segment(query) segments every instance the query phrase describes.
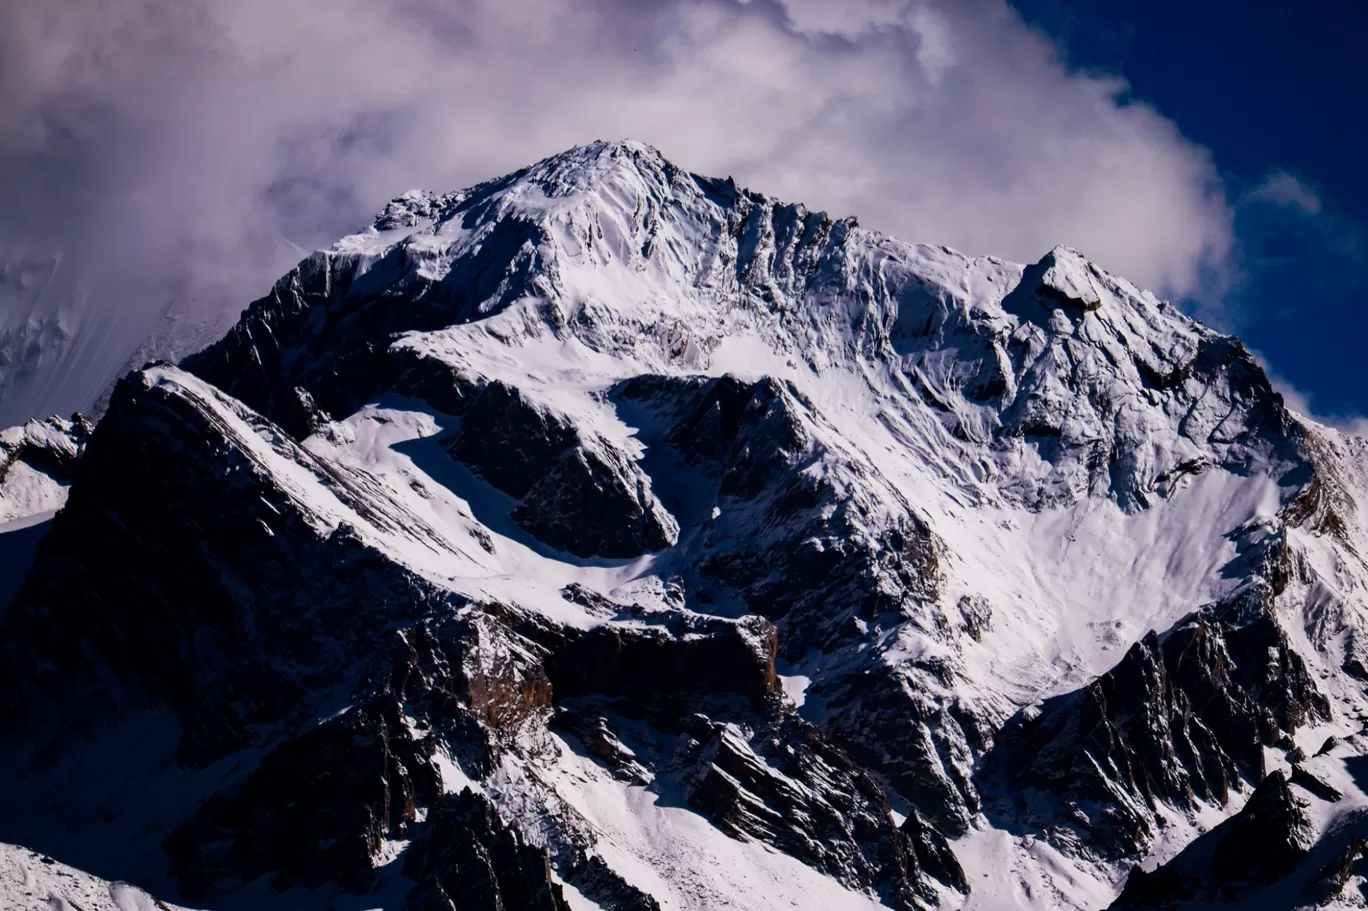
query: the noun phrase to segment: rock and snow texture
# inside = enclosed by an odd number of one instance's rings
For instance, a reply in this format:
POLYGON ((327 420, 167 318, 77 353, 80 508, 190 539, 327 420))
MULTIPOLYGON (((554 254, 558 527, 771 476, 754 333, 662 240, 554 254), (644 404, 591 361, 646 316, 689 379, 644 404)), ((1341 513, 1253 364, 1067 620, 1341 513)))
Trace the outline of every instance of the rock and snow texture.
POLYGON ((219 342, 180 364, 151 366, 122 379, 77 464, 68 498, 0 628, 0 724, 7 795, 0 836, 171 897, 212 908, 325 906, 344 901, 388 908, 1094 908, 1178 881, 1195 896, 1237 882, 1190 853, 1206 829, 1256 841, 1281 826, 1310 857, 1337 827, 1300 821, 1301 762, 1333 732, 1350 779, 1368 674, 1368 454, 1363 443, 1291 415, 1239 341, 1217 334, 1063 246, 1028 267, 905 243, 678 168, 640 143, 595 143, 457 194, 405 193, 369 229, 301 262, 219 342))
POLYGON ((65 501, 72 473, 92 429, 88 420, 79 414, 68 420, 51 418, 0 431, 0 526, 57 511, 65 501))
POLYGON ((105 881, 58 862, 54 858, 14 845, 0 844, 0 906, 9 911, 144 911, 178 911, 175 907, 162 902, 130 883, 105 881))

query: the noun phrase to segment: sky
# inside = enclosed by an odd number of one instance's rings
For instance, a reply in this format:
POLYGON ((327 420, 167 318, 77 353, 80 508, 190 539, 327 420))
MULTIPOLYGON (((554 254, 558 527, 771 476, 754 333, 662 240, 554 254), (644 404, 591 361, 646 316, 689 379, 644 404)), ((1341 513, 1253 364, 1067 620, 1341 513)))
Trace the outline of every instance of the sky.
POLYGON ((153 331, 158 351, 209 339, 305 252, 365 225, 386 200, 411 188, 457 189, 593 139, 640 138, 689 170, 718 176, 912 240, 1030 263, 1062 242, 1219 326, 1244 333, 1303 408, 1347 422, 1368 408, 1351 351, 1360 226, 1366 203, 1362 178, 1353 172, 1356 95, 1345 84, 1364 75, 1348 54, 1353 22, 1308 26, 1228 3, 1210 22, 1175 5, 1106 4, 993 0, 391 0, 21 0, 0 5, 0 313, 0 427, 32 415, 88 406, 153 331), (1232 70, 1213 62, 1228 51, 1240 62, 1232 70), (1328 60, 1347 72, 1331 80, 1328 60))

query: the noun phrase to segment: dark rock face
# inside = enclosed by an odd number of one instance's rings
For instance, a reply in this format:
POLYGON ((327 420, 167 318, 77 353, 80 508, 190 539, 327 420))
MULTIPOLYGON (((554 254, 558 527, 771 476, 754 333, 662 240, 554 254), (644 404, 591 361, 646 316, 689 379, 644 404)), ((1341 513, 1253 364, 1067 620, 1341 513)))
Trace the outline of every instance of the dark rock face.
MULTIPOLYGON (((543 665, 545 651, 513 629, 519 621, 495 605, 484 605, 481 610, 443 621, 435 630, 415 629, 408 666, 396 666, 394 688, 412 706, 421 709, 423 722, 441 729, 457 722, 456 735, 462 731, 466 711, 478 722, 487 741, 488 761, 481 755, 472 767, 486 773, 501 751, 507 749, 521 731, 544 723, 552 705, 551 683, 543 665)), ((466 737, 447 736, 451 746, 470 740, 466 737)))
POLYGON ((563 551, 582 556, 627 558, 668 548, 678 539, 678 528, 672 517, 657 503, 650 489, 649 481, 637 466, 612 446, 601 446, 581 446, 563 455, 548 474, 532 488, 512 513, 512 519, 539 539, 563 551))
POLYGON ((579 435, 569 419, 547 408, 534 405, 521 391, 495 380, 487 384, 464 409, 461 431, 448 448, 450 453, 503 492, 520 499, 549 474, 563 455, 579 443, 579 435))
POLYGON ((572 420, 549 408, 532 403, 522 392, 497 381, 489 383, 464 406, 462 428, 448 447, 449 453, 501 490, 521 501, 511 514, 515 522, 549 545, 577 556, 632 557, 671 546, 678 538, 678 526, 651 493, 650 481, 633 460, 608 441, 577 428, 572 420))
POLYGON ((865 513, 866 504, 851 501, 850 488, 869 475, 862 465, 841 459, 837 468, 819 476, 802 470, 831 456, 812 429, 822 418, 790 385, 769 379, 746 385, 730 375, 715 379, 642 376, 618 385, 614 397, 655 412, 667 424, 664 443, 677 449, 684 461, 715 483, 715 503, 724 521, 706 525, 691 596, 707 600, 709 584, 733 589, 751 610, 780 624, 785 654, 795 661, 813 648, 827 653, 848 643, 859 633, 853 619, 872 620, 882 613, 899 614, 905 601, 934 600, 938 569, 937 546, 924 522, 890 489, 889 497, 903 515, 886 526, 865 513), (765 529, 765 535, 733 535, 725 518, 734 515, 755 522, 736 524, 765 529))
MULTIPOLYGON (((899 908, 935 907, 944 888, 967 894, 968 884, 944 836, 914 812, 896 827, 883 786, 818 729, 785 709, 774 664, 779 634, 774 626, 755 615, 738 621, 676 615, 660 628, 595 628, 581 634, 569 632, 546 663, 557 694, 556 727, 572 735, 618 779, 646 786, 664 795, 678 794, 732 837, 760 840, 829 874, 855 889, 874 889, 899 908)), ((564 594, 598 610, 632 616, 633 608, 601 601, 576 588, 564 594)))
POLYGON ((433 803, 422 834, 409 849, 404 860, 404 874, 419 883, 408 895, 406 907, 410 911, 465 911, 570 911, 560 886, 553 881, 548 851, 528 845, 516 830, 505 825, 487 799, 467 789, 458 794, 446 794, 433 803))
POLYGON ((363 494, 244 408, 207 401, 197 389, 136 374, 122 382, 77 473, 75 491, 0 632, 8 658, 0 682, 7 742, 38 741, 55 729, 70 750, 83 732, 148 709, 171 709, 182 725, 177 760, 197 769, 239 749, 283 739, 244 780, 228 783, 167 838, 167 850, 184 894, 207 898, 268 873, 278 888, 334 883, 362 892, 374 884, 373 858, 382 840, 407 836, 418 807, 436 802, 441 785, 430 757, 437 744, 484 774, 525 726, 543 724, 550 707, 550 683, 541 666, 541 648, 513 633, 497 605, 480 611, 423 583, 341 527, 330 534, 315 527, 309 506, 278 485, 262 448, 308 471, 361 513, 383 520, 363 494), (329 703, 344 710, 319 724, 310 720, 329 703), (424 733, 411 733, 404 712, 414 714, 424 733))
MULTIPOLYGON (((874 889, 897 908, 935 907, 946 889, 968 893, 968 883, 944 836, 915 812, 896 827, 883 786, 824 733, 785 709, 774 664, 780 636, 775 626, 755 615, 735 621, 677 615, 657 629, 598 627, 581 634, 569 633, 546 664, 558 696, 556 727, 572 735, 618 779, 649 787, 664 795, 677 793, 732 837, 760 840, 858 889, 874 889)), ((632 616, 633 610, 573 588, 563 594, 600 611, 632 616)))
POLYGON ((880 889, 896 908, 913 908, 936 904, 939 898, 927 878, 965 894, 969 884, 943 836, 914 813, 899 827, 891 825, 889 804, 881 785, 823 739, 816 728, 790 715, 764 726, 747 738, 735 727, 696 718, 688 729, 682 755, 695 766, 688 792, 689 803, 707 814, 725 832, 764 841, 855 887, 880 889))
MULTIPOLYGON (((983 751, 990 742, 982 721, 953 703, 947 707, 914 691, 903 675, 890 668, 870 668, 869 672, 838 680, 821 689, 831 715, 827 727, 850 754, 863 764, 880 771, 915 808, 941 831, 953 836, 967 833, 971 817, 982 808, 977 783, 973 780, 974 751, 983 751)), ((948 670, 940 682, 950 682, 948 670)))
POLYGON ((385 391, 427 403, 440 412, 455 416, 464 415, 468 407, 483 391, 485 385, 447 362, 410 347, 392 345, 385 353, 384 379, 382 387, 385 391))
MULTIPOLYGON (((705 603, 717 591, 728 592, 777 625, 784 656, 796 663, 813 651, 829 655, 861 646, 870 627, 888 628, 910 618, 942 642, 983 628, 989 620, 987 609, 971 603, 958 626, 933 606, 938 594, 940 547, 925 522, 890 487, 878 503, 853 497, 852 491, 879 483, 866 465, 833 456, 823 441, 823 417, 789 385, 770 379, 748 384, 730 376, 712 379, 641 376, 618 385, 615 399, 650 412, 664 429, 658 444, 675 449, 681 461, 711 481, 720 519, 708 520, 690 544, 698 548, 696 568, 686 579, 690 599, 705 603), (891 504, 896 507, 891 521, 875 515, 891 504), (732 529, 766 529, 763 535, 732 533, 732 529), (821 464, 825 471, 804 471, 821 464)), ((858 663, 850 673, 817 683, 829 711, 826 727, 858 761, 884 774, 924 817, 946 833, 962 835, 979 806, 970 743, 987 739, 976 729, 986 723, 921 695, 899 672, 884 666, 858 663)), ((953 669, 930 659, 920 670, 943 687, 953 682, 953 669)))
POLYGON ((165 705, 182 719, 181 759, 202 766, 257 739, 256 729, 308 709, 300 701, 342 676, 356 650, 395 618, 416 617, 442 597, 358 540, 346 526, 320 535, 306 509, 275 483, 262 461, 265 441, 367 513, 373 511, 342 475, 321 464, 251 413, 256 443, 250 445, 200 393, 154 382, 137 373, 122 381, 81 462, 67 506, 40 549, 34 568, 0 627, 4 650, 3 717, 10 730, 43 726, 43 705, 53 701, 92 719, 113 706, 165 705))
MULTIPOLYGON (((1138 642, 1108 675, 999 729, 1007 698, 962 676, 967 648, 993 628, 992 606, 969 595, 950 605, 942 577, 945 548, 884 461, 803 394, 804 380, 639 376, 580 406, 613 405, 639 429, 648 453, 509 372, 482 376, 468 364, 491 363, 459 326, 519 306, 488 338, 576 341, 623 365, 694 363, 720 341, 718 324, 644 306, 624 320, 614 301, 575 308, 560 281, 574 258, 559 227, 585 228, 581 254, 676 266, 696 304, 726 303, 739 328, 779 334, 793 362, 868 370, 892 438, 945 463, 950 495, 986 493, 1025 510, 1109 499, 1133 513, 1212 466, 1302 483, 1301 441, 1266 377, 1239 343, 1194 325, 1063 248, 1030 267, 998 308, 1015 267, 912 249, 718 181, 696 178, 629 144, 540 165, 532 190, 576 199, 569 221, 557 224, 497 193, 520 175, 450 196, 409 195, 391 204, 375 228, 435 231, 391 246, 369 235, 309 258, 255 303, 227 338, 184 363, 204 384, 157 369, 125 379, 87 449, 27 445, 16 458, 74 482, 74 492, 15 608, 0 624, 0 756, 42 744, 78 750, 91 732, 154 713, 171 719, 181 741, 157 760, 192 796, 145 828, 164 844, 184 894, 210 901, 263 877, 278 890, 334 885, 364 894, 404 867, 414 911, 564 909, 563 880, 604 908, 652 911, 658 903, 614 872, 556 793, 565 748, 667 805, 691 807, 735 839, 755 839, 900 909, 939 906, 970 887, 944 835, 966 833, 979 813, 1043 831, 1091 859, 1131 858, 1150 842, 1162 810, 1218 801, 1264 776, 1263 752, 1327 709, 1272 615, 1270 597, 1290 582, 1287 540, 1264 521, 1238 530, 1245 594, 1138 642), (446 452, 508 498, 511 521, 565 558, 649 559, 652 607, 625 606, 574 584, 562 596, 586 609, 573 620, 451 591, 406 569, 393 542, 421 525, 367 469, 314 456, 298 442, 382 395, 408 396, 450 417, 446 452), (812 674, 808 724, 781 695, 779 655, 812 674), (448 758, 492 795, 443 793, 448 758), (708 238, 707 262, 677 255, 678 237, 708 238), (595 195, 632 158, 627 192, 595 195), (884 782, 912 805, 897 825, 884 782), (1153 427, 1185 461, 1155 457, 1153 427), (399 840, 410 840, 402 865, 379 866, 399 840), (1004 812, 1003 786, 1034 805, 1004 812), (474 244, 433 244, 444 225, 474 244), (737 293, 734 303, 711 295, 719 276, 737 293), (506 791, 501 769, 528 773, 506 791)), ((1213 850, 1208 878, 1224 889, 1295 861, 1304 820, 1297 792, 1332 800, 1335 790, 1298 767, 1283 784, 1268 778, 1213 850)), ((1343 538, 1347 512, 1318 474, 1284 521, 1343 538)), ((1345 667, 1368 678, 1366 650, 1348 631, 1345 667)), ((479 519, 458 513, 470 536, 495 550, 479 519)), ((456 590, 500 590, 453 574, 456 590)))
POLYGON ((50 526, 39 514, 59 507, 64 496, 63 487, 69 485, 93 427, 85 416, 76 413, 69 421, 54 417, 0 431, 0 529, 5 529, 0 536, 0 616, 17 594, 36 556, 38 546, 50 526), (24 528, 5 527, 15 519, 29 520, 24 528), (46 483, 34 474, 48 478, 46 483))
MULTIPOLYGON (((299 440, 315 431, 329 414, 349 414, 370 396, 391 392, 423 400, 441 411, 462 418, 460 429, 448 444, 450 454, 504 493, 526 502, 513 511, 513 520, 545 543, 579 557, 630 558, 671 546, 678 538, 678 525, 652 494, 650 481, 633 459, 613 444, 506 383, 463 374, 450 365, 402 345, 389 346, 390 332, 442 326, 442 305, 387 300, 388 290, 376 300, 354 300, 353 291, 337 291, 338 277, 323 280, 315 273, 325 265, 336 270, 333 254, 318 254, 326 263, 305 262, 266 298, 256 303, 227 339, 185 361, 185 367, 261 410, 299 440), (346 331, 318 337, 308 325, 294 323, 339 319, 346 331), (258 337, 283 329, 285 337, 259 342, 258 337)), ((368 285, 381 279, 369 272, 355 282, 368 285)))
MULTIPOLYGON (((251 304, 237 325, 222 340, 184 361, 183 366, 272 420, 299 440, 311 432, 299 391, 306 392, 316 408, 329 415, 349 415, 370 396, 385 389, 394 378, 396 366, 388 361, 388 339, 398 332, 440 329, 493 313, 537 287, 540 262, 537 244, 543 239, 541 227, 518 219, 503 219, 492 226, 477 255, 464 259, 440 279, 424 278, 415 264, 423 254, 405 246, 372 263, 363 254, 315 252, 279 281, 267 296, 251 304)), ((482 213, 470 209, 477 201, 455 193, 438 201, 408 200, 390 203, 398 224, 413 219, 415 211, 437 208, 473 227, 482 213)))
POLYGON ((334 881, 351 891, 366 892, 375 884, 372 861, 384 839, 406 838, 416 818, 416 804, 433 805, 440 795, 440 778, 428 755, 434 747, 431 740, 416 741, 406 728, 395 701, 377 698, 326 722, 272 751, 234 795, 217 794, 167 840, 167 851, 184 896, 203 901, 272 871, 277 889, 297 884, 312 888, 334 881))
POLYGON ((1116 858, 1139 852, 1154 835, 1154 809, 1162 803, 1183 809, 1194 809, 1198 799, 1224 804, 1238 782, 1264 780, 1263 747, 1275 745, 1307 722, 1328 717, 1329 707, 1269 610, 1266 586, 1259 582, 1230 602, 1200 612, 1181 622, 1161 639, 1152 633, 1132 648, 1118 666, 1081 691, 1045 703, 1036 715, 1020 715, 1001 733, 989 764, 1004 773, 1007 786, 1019 792, 1040 792, 1054 797, 1050 810, 1034 822, 1048 829, 1078 831, 1104 856, 1116 858))
POLYGON ((636 688, 629 695, 570 697, 560 706, 555 725, 571 735, 618 778, 682 800, 734 838, 765 842, 857 890, 874 890, 895 908, 920 909, 938 906, 948 890, 966 893, 970 887, 944 836, 914 813, 896 826, 883 786, 824 736, 818 728, 783 710, 776 701, 761 707, 721 694, 683 699, 666 691, 648 695, 636 688))
POLYGON ((1291 872, 1306 855, 1313 839, 1313 828, 1308 817, 1306 803, 1283 772, 1275 771, 1260 783, 1242 810, 1183 851, 1178 857, 1151 873, 1134 869, 1113 909, 1162 907, 1196 899, 1232 901, 1291 872))
POLYGON ((628 629, 598 626, 579 635, 568 633, 564 644, 548 662, 547 668, 558 694, 565 696, 632 693, 642 690, 669 693, 736 693, 759 707, 781 690, 774 666, 778 637, 776 629, 762 618, 749 617, 739 621, 707 620, 669 628, 628 629))
MULTIPOLYGON (((225 780, 166 835, 165 847, 183 895, 206 902, 264 876, 276 890, 332 884, 363 893, 377 884, 376 856, 385 841, 414 838, 404 869, 415 880, 410 907, 563 908, 543 849, 533 849, 474 795, 443 795, 433 755, 444 750, 472 775, 489 775, 502 758, 545 741, 548 719, 563 700, 628 698, 653 730, 688 740, 689 747, 637 761, 605 720, 563 725, 630 780, 649 782, 663 772, 735 837, 760 837, 859 888, 878 888, 907 908, 932 903, 937 882, 963 889, 963 878, 942 838, 917 817, 895 828, 881 787, 810 726, 783 712, 774 664, 780 641, 776 627, 759 617, 732 620, 593 602, 594 612, 645 622, 579 631, 494 603, 475 604, 434 590, 348 531, 319 529, 307 503, 280 484, 276 457, 306 471, 368 521, 387 522, 382 506, 264 420, 211 390, 152 372, 125 380, 80 465, 77 488, 20 600, 4 622, 6 737, 36 738, 55 725, 71 738, 147 709, 171 711, 181 722, 180 764, 194 770, 247 747, 265 750, 259 764, 225 780), (731 718, 760 733, 735 741, 731 718), (739 810, 757 801, 773 809, 748 817, 739 810), (724 721, 690 720, 700 705, 724 721), (732 772, 743 773, 736 791, 722 786, 732 772), (63 632, 83 629, 79 643, 63 632)), ((583 846, 570 841, 555 849, 564 876, 605 907, 651 911, 655 901, 626 883, 583 846)))
MULTIPOLYGON (((375 853, 384 841, 413 836, 434 857, 471 854, 471 865, 414 859, 413 908, 458 906, 455 890, 509 907, 559 907, 546 864, 606 906, 651 909, 651 898, 631 888, 583 846, 533 850, 498 817, 437 826, 443 796, 431 756, 443 749, 473 774, 487 774, 523 740, 544 738, 551 714, 579 700, 616 700, 611 709, 558 723, 624 782, 673 789, 728 834, 762 840, 855 888, 875 890, 899 907, 925 907, 969 886, 942 832, 960 833, 980 806, 973 757, 991 745, 990 727, 971 713, 924 698, 894 669, 832 677, 819 684, 830 713, 823 733, 782 710, 774 662, 782 647, 833 654, 863 641, 860 625, 914 618, 938 637, 979 636, 992 617, 984 605, 961 604, 959 620, 917 611, 936 598, 937 544, 912 510, 880 527, 842 485, 866 481, 861 465, 836 459, 825 475, 801 470, 828 456, 813 406, 782 383, 642 378, 617 390, 625 400, 670 401, 665 442, 714 487, 719 508, 768 533, 740 542, 722 522, 702 531, 698 568, 681 583, 688 598, 726 588, 759 615, 742 621, 641 613, 581 591, 567 593, 607 619, 643 619, 643 625, 566 629, 499 604, 474 604, 434 590, 343 527, 320 533, 308 508, 275 481, 266 451, 305 470, 359 515, 378 525, 399 521, 340 471, 311 456, 271 423, 215 393, 134 376, 124 382, 77 468, 76 492, 2 633, 9 660, 0 689, 10 730, 28 732, 50 717, 93 723, 100 705, 171 708, 183 725, 179 761, 196 769, 245 747, 273 744, 256 770, 223 785, 166 839, 183 894, 210 898, 263 875, 279 888, 335 883, 363 893, 376 883, 375 853), (916 808, 895 827, 881 786, 863 768, 879 770, 916 808), (646 750, 620 729, 628 717, 669 744, 646 750), (343 710, 321 724, 311 721, 326 704, 343 710), (62 631, 86 630, 79 644, 62 631)), ((1261 750, 1326 709, 1254 585, 1238 599, 1146 640, 1089 689, 1008 730, 1000 745, 1015 786, 1052 795, 1058 809, 1041 827, 1073 826, 1109 857, 1133 854, 1153 832, 1143 807, 1225 799, 1234 783, 1262 776, 1261 750)), ((512 389, 436 370, 418 359, 401 374, 412 391, 441 398, 463 421, 451 453, 521 501, 513 516, 546 542, 588 554, 666 547, 643 505, 651 497, 634 462, 512 389)), ((1285 580, 1280 539, 1267 535, 1243 550, 1246 571, 1285 580)), ((948 688, 954 667, 929 661, 917 669, 948 688)))
POLYGON ((246 777, 230 778, 167 837, 166 848, 184 895, 209 899, 266 874, 277 889, 333 883, 364 893, 375 883, 374 858, 382 840, 408 837, 419 807, 437 802, 441 783, 430 756, 439 745, 473 771, 484 775, 528 726, 544 726, 552 698, 540 647, 510 629, 519 619, 494 604, 478 609, 458 597, 436 591, 341 527, 331 533, 317 527, 309 506, 283 487, 267 460, 278 456, 314 476, 360 513, 384 521, 378 506, 258 417, 195 388, 137 373, 123 381, 78 468, 74 494, 43 546, 37 564, 0 630, 6 657, 0 679, 6 749, 58 739, 63 753, 78 750, 84 734, 115 725, 143 711, 171 712, 181 724, 175 759, 189 771, 246 748, 274 745, 246 777))

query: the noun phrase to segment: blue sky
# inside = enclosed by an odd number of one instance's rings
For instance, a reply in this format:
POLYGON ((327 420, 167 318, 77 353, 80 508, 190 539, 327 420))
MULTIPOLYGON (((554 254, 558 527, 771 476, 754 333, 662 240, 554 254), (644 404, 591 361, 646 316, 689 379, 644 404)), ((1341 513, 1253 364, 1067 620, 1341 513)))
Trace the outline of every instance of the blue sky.
POLYGON ((1368 4, 1354 0, 1308 0, 1304 2, 1178 2, 1174 0, 1117 0, 1105 4, 1083 0, 1016 0, 1024 19, 1058 43, 1072 67, 1120 74, 1130 83, 1132 97, 1155 107, 1189 138, 1210 150, 1235 210, 1234 286, 1188 306, 1209 322, 1237 332, 1282 380, 1306 396, 1318 417, 1347 419, 1368 414, 1368 376, 1363 345, 1368 333, 1368 180, 1364 151, 1368 110, 1368 4))

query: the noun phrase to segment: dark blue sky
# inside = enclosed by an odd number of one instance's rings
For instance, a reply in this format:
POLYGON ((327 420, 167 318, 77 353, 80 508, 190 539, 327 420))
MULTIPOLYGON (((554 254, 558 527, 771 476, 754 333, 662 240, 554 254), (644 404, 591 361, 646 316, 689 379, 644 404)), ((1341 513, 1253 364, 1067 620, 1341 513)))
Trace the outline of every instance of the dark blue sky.
POLYGON ((1368 212, 1368 48, 1368 2, 1353 0, 1182 2, 1175 0, 1016 0, 1025 20, 1060 43, 1072 67, 1117 73, 1130 82, 1132 98, 1149 103, 1174 122, 1188 138, 1210 149, 1235 211, 1237 281, 1217 302, 1189 307, 1209 322, 1238 333, 1288 383, 1309 397, 1317 417, 1346 418, 1368 414, 1368 212), (1271 173, 1288 172, 1316 194, 1319 211, 1271 203, 1256 189, 1271 173))

